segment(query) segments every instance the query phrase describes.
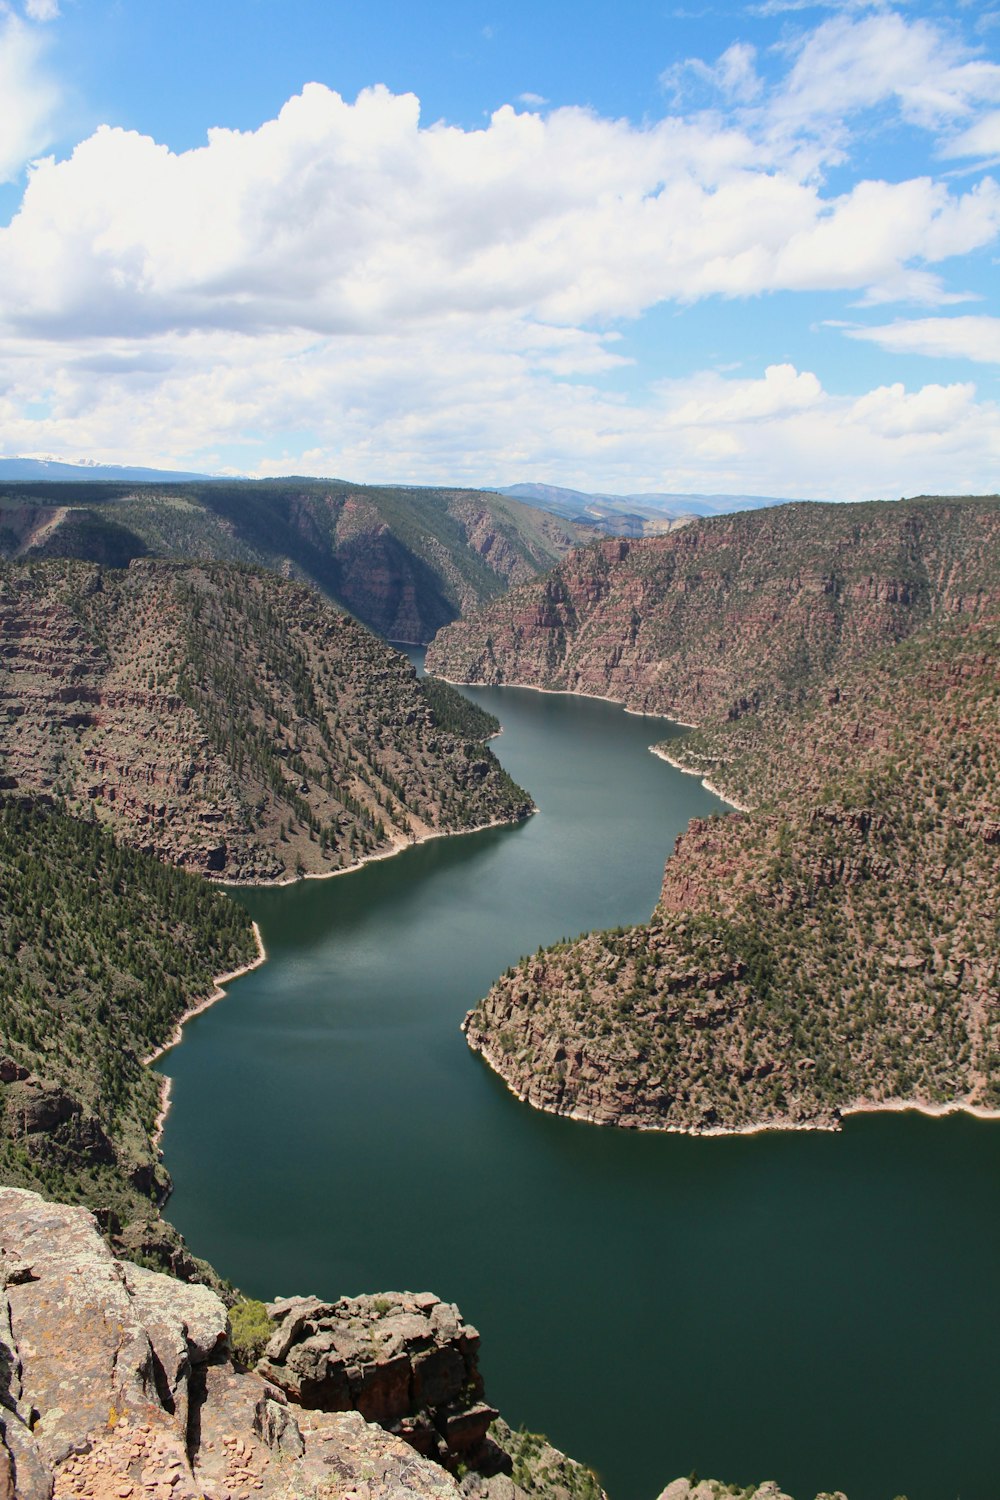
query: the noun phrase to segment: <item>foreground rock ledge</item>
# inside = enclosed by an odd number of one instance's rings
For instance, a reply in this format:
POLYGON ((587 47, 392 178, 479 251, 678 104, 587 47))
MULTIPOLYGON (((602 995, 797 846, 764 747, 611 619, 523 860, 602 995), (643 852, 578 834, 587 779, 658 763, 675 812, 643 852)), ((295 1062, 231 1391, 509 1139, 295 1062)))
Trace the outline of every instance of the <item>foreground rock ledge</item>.
POLYGON ((275 1329, 264 1364, 283 1384, 239 1367, 231 1356, 226 1308, 214 1292, 116 1259, 86 1209, 47 1202, 29 1191, 0 1187, 0 1500, 268 1500, 327 1500, 353 1494, 374 1500, 411 1494, 435 1500, 524 1500, 528 1493, 551 1500, 601 1500, 602 1492, 590 1472, 539 1440, 526 1441, 499 1422, 484 1401, 475 1357, 479 1338, 453 1307, 428 1294, 346 1299, 332 1305, 298 1297, 274 1305, 275 1329), (462 1480, 414 1448, 414 1441, 457 1466, 461 1453, 482 1463, 462 1480), (368 1413, 396 1421, 409 1441, 365 1420, 368 1413), (319 1409, 336 1387, 341 1405, 361 1404, 363 1411, 319 1409))
MULTIPOLYGON (((281 1384, 236 1366, 230 1353, 226 1307, 212 1291, 115 1259, 86 1209, 47 1202, 29 1191, 0 1187, 0 1500, 349 1500, 397 1500, 410 1494, 432 1500, 608 1500, 592 1473, 532 1434, 512 1432, 483 1401, 476 1359, 479 1337, 452 1306, 429 1294, 392 1293, 325 1304, 314 1298, 285 1298, 269 1308, 275 1329, 259 1369, 272 1372, 281 1384), (486 1463, 458 1479, 447 1468, 414 1450, 415 1441, 452 1463, 461 1452, 486 1463), (367 1414, 396 1421, 410 1441, 366 1420, 367 1414), (362 1410, 320 1410, 327 1398, 358 1403, 362 1410)), ((691 1478, 669 1484, 659 1500, 789 1500, 773 1481, 746 1489, 691 1478)))

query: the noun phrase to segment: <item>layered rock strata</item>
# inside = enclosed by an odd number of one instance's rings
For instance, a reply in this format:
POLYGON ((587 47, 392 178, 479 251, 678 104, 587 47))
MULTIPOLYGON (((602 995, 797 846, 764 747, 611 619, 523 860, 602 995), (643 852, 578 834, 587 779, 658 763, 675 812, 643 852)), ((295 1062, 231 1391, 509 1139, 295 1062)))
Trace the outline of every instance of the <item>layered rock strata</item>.
POLYGON ((516 684, 611 697, 636 711, 667 714, 689 724, 714 716, 733 718, 769 705, 793 703, 810 684, 941 617, 977 613, 1000 597, 1000 499, 936 500, 854 505, 799 504, 695 522, 666 536, 636 540, 600 540, 572 553, 542 578, 517 589, 442 631, 427 650, 427 669, 459 683, 516 684))
POLYGON ((519 818, 531 810, 530 798, 510 781, 488 749, 440 728, 408 661, 309 590, 266 574, 220 566, 201 568, 137 562, 124 572, 68 562, 9 567, 0 574, 0 747, 4 787, 21 795, 61 797, 71 811, 97 818, 125 842, 217 879, 268 881, 342 869, 425 836, 519 818))
POLYGON ((502 977, 464 1023, 469 1041, 520 1097, 543 1109, 601 1123, 702 1132, 778 1127, 836 1128, 844 1112, 871 1107, 1000 1111, 1000 775, 1000 621, 962 618, 930 627, 825 681, 794 710, 721 721, 670 745, 670 756, 755 806, 754 812, 692 822, 666 866, 660 902, 648 925, 595 934, 526 959, 502 977))

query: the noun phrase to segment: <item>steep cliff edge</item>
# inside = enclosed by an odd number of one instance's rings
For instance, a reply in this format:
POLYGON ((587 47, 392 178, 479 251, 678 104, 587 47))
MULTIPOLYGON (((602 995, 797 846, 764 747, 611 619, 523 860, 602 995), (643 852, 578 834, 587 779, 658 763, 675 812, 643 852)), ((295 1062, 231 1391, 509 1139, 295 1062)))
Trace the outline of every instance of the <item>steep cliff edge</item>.
POLYGON ((468 1039, 519 1096, 544 1109, 605 1123, 696 1132, 796 1126, 834 1128, 846 1110, 873 1107, 1000 1109, 1000 675, 1000 620, 959 615, 829 675, 793 709, 718 721, 668 746, 670 757, 755 809, 691 824, 667 864, 660 902, 650 924, 584 938, 524 960, 495 985, 465 1023, 468 1039))
POLYGON ((452 733, 440 696, 434 711, 406 659, 309 589, 262 572, 221 565, 200 567, 140 561, 123 570, 60 562, 5 567, 0 574, 0 746, 4 788, 26 795, 62 797, 71 811, 97 818, 123 840, 172 862, 224 880, 273 880, 342 869, 425 836, 518 819, 531 811, 530 798, 509 779, 481 741, 498 726, 482 714, 477 734, 452 733))
POLYGON ((0 1497, 5 1500, 237 1500, 332 1500, 354 1492, 375 1500, 411 1493, 432 1500, 602 1500, 603 1493, 590 1471, 547 1448, 548 1471, 538 1461, 525 1465, 524 1445, 482 1400, 477 1361, 478 1336, 453 1307, 430 1295, 390 1294, 327 1306, 306 1298, 278 1304, 263 1375, 234 1361, 226 1307, 214 1293, 114 1258, 86 1210, 46 1202, 34 1194, 0 1187, 0 1497), (324 1319, 340 1322, 342 1384, 300 1403, 288 1379, 277 1385, 269 1373, 333 1363, 315 1331, 324 1319), (510 1478, 517 1459, 524 1487, 510 1478))
POLYGON ((942 616, 977 613, 1000 596, 1000 498, 931 500, 855 505, 802 504, 695 522, 665 537, 595 542, 569 555, 549 573, 440 632, 427 651, 427 669, 456 682, 517 684, 608 696, 634 710, 664 713, 686 722, 739 715, 771 705, 794 703, 811 684, 942 616))

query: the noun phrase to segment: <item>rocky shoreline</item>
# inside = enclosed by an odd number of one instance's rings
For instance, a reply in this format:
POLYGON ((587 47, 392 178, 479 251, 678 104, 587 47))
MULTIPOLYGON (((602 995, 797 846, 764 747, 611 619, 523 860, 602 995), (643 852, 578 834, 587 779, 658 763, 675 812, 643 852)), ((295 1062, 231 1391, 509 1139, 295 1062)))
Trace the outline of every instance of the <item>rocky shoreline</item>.
POLYGON ((931 1118, 943 1118, 959 1114, 983 1121, 1000 1121, 1000 1108, 991 1108, 967 1101, 954 1101, 943 1104, 932 1101, 913 1099, 857 1102, 837 1107, 828 1120, 790 1120, 786 1118, 763 1120, 739 1126, 655 1123, 593 1112, 577 1107, 562 1109, 557 1104, 532 1098, 528 1089, 520 1088, 505 1072, 503 1061, 492 1052, 487 1038, 478 1034, 469 1035, 469 1023, 475 1012, 470 1011, 461 1025, 471 1049, 477 1054, 516 1099, 546 1113, 588 1125, 602 1126, 612 1122, 621 1128, 684 1135, 701 1139, 754 1136, 759 1134, 789 1131, 835 1133, 842 1131, 844 1119, 865 1114, 915 1113, 931 1118))

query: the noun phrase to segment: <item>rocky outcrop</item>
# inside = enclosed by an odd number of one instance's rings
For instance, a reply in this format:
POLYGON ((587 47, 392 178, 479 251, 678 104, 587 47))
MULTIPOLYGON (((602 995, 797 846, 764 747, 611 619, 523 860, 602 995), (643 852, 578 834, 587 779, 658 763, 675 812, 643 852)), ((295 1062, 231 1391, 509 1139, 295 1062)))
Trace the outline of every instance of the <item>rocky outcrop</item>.
MULTIPOLYGON (((398 1296, 342 1302, 323 1312, 315 1299, 292 1299, 276 1305, 273 1349, 263 1368, 285 1374, 284 1386, 235 1364, 229 1348, 227 1310, 215 1293, 115 1259, 86 1210, 46 1202, 33 1193, 0 1187, 0 1497, 9 1500, 325 1500, 363 1493, 367 1500, 396 1500, 408 1494, 431 1500, 458 1500, 462 1492, 449 1470, 418 1452, 429 1432, 449 1463, 489 1459, 465 1480, 468 1500, 526 1500, 526 1492, 508 1477, 515 1464, 498 1445, 482 1441, 481 1419, 489 1409, 453 1384, 456 1359, 467 1373, 467 1385, 477 1385, 474 1331, 437 1298, 398 1296), (340 1348, 352 1339, 360 1410, 349 1401, 326 1410, 314 1386, 309 1406, 294 1399, 304 1390, 292 1367, 307 1368, 307 1325, 332 1322, 340 1348), (393 1360, 410 1368, 409 1414, 403 1414, 387 1371, 393 1360), (380 1421, 393 1420, 407 1440, 366 1419, 366 1410, 380 1421), (366 1364, 363 1352, 377 1348, 378 1356, 366 1364)), ((543 1482, 537 1465, 525 1463, 517 1446, 520 1476, 540 1500, 561 1500, 573 1492, 543 1482)), ((552 1473, 574 1478, 590 1473, 549 1449, 552 1473)), ((591 1475, 589 1487, 574 1491, 583 1500, 604 1500, 591 1475)))
POLYGON ((268 1305, 276 1329, 256 1369, 301 1405, 328 1410, 358 1409, 366 1419, 391 1428, 421 1452, 445 1462, 479 1467, 488 1456, 486 1432, 498 1413, 483 1400, 483 1383, 478 1368, 479 1334, 462 1320, 456 1307, 431 1294, 387 1293, 374 1297, 342 1298, 332 1305, 313 1298, 292 1298, 268 1305))
POLYGON ((793 704, 810 685, 939 618, 980 613, 1000 596, 1000 500, 996 499, 845 505, 802 504, 698 521, 664 537, 600 541, 572 553, 544 577, 517 589, 442 631, 427 650, 427 669, 453 681, 516 684, 607 696, 637 711, 665 713, 690 724, 714 716, 737 718, 771 704, 793 704))
MULTIPOLYGON (((702 1480, 695 1478, 673 1480, 661 1493, 658 1500, 790 1500, 789 1496, 773 1481, 765 1481, 761 1484, 743 1487, 714 1480, 702 1480)), ((847 1500, 841 1491, 822 1493, 815 1500, 847 1500)))
POLYGON ((0 574, 0 743, 6 790, 64 798, 71 810, 99 819, 129 843, 216 879, 266 881, 343 869, 423 836, 516 819, 531 811, 531 799, 511 782, 488 751, 440 727, 407 660, 307 589, 266 574, 225 567, 200 568, 137 561, 124 572, 67 562, 9 567, 0 574))

